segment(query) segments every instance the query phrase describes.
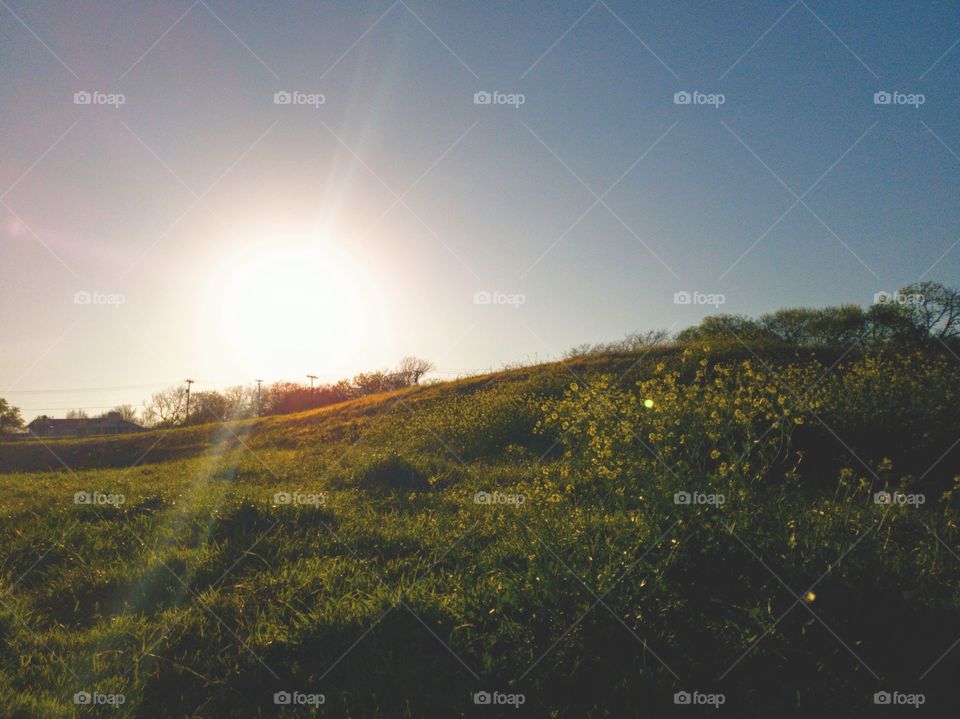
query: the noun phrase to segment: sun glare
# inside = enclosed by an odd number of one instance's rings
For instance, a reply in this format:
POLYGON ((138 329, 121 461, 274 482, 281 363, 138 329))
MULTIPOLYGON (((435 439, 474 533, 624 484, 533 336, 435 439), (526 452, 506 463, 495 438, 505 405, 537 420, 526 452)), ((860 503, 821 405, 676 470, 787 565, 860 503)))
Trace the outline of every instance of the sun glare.
POLYGON ((278 239, 248 248, 224 263, 210 287, 209 316, 216 339, 230 354, 231 363, 238 370, 275 379, 299 379, 304 372, 313 371, 335 377, 361 368, 360 355, 384 341, 384 325, 378 293, 363 268, 344 252, 322 241, 295 239, 278 239))

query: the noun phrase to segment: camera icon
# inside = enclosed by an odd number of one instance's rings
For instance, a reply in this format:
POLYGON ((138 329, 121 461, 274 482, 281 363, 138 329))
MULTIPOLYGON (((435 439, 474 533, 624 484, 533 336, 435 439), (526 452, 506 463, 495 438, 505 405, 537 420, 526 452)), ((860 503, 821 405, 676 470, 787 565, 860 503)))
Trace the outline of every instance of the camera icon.
POLYGON ((74 293, 73 300, 74 304, 81 305, 88 305, 92 303, 92 294, 87 291, 78 291, 74 293))
POLYGON ((479 705, 490 705, 492 702, 492 697, 490 693, 486 691, 480 691, 473 694, 473 700, 474 704, 479 705))
POLYGON ((73 498, 75 504, 91 504, 93 500, 91 493, 84 491, 75 493, 73 498))
POLYGON ((273 499, 274 504, 282 505, 286 505, 291 504, 293 498, 291 492, 278 492, 274 494, 273 499))
POLYGON ((90 92, 86 91, 79 91, 74 93, 73 98, 74 104, 79 105, 88 105, 92 103, 92 96, 90 92))
POLYGON ((685 491, 675 492, 673 499, 675 504, 682 505, 687 505, 691 504, 692 496, 690 492, 685 491))
POLYGON ((688 305, 692 303, 692 294, 686 291, 681 291, 674 294, 673 298, 674 304, 681 305, 688 305))
POLYGON ((92 696, 89 692, 85 691, 81 691, 73 694, 73 703, 80 705, 90 705, 92 702, 92 696))
POLYGON ((290 692, 284 691, 278 691, 273 695, 274 704, 279 705, 290 705, 292 701, 292 697, 290 692))
POLYGON ((491 496, 489 492, 483 491, 479 491, 474 494, 473 500, 475 504, 479 504, 483 505, 491 503, 491 496))
POLYGON ((474 294, 473 298, 474 304, 481 305, 488 305, 492 303, 492 294, 487 291, 479 291, 474 294))
POLYGON ((882 491, 874 494, 874 503, 881 505, 888 505, 892 503, 892 496, 890 492, 882 491))
POLYGON ((474 105, 488 105, 492 103, 492 93, 485 91, 481 91, 474 93, 474 105))
POLYGON ((290 92, 284 91, 279 91, 274 93, 273 98, 273 102, 277 105, 288 105, 292 103, 292 96, 290 92))
POLYGON ((689 92, 685 91, 679 91, 674 93, 673 100, 674 104, 679 105, 686 105, 691 104, 692 100, 692 96, 689 92))
POLYGON ((874 704, 881 705, 887 705, 891 704, 892 698, 891 694, 886 691, 879 691, 874 694, 873 698, 874 704))
POLYGON ((674 703, 678 705, 689 705, 692 701, 692 697, 690 692, 684 691, 679 691, 674 694, 674 703))
POLYGON ((888 105, 892 103, 892 96, 890 92, 884 91, 879 91, 874 93, 874 103, 877 105, 888 105))

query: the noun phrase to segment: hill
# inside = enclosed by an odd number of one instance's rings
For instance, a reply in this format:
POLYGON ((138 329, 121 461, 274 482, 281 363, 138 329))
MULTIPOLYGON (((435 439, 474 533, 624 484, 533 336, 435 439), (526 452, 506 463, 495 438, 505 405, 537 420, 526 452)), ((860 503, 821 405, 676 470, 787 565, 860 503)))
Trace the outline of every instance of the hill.
POLYGON ((372 396, 310 412, 116 437, 0 443, 0 705, 12 717, 100 716, 139 716, 529 716, 587 717, 690 714, 683 701, 717 705, 734 717, 805 713, 866 717, 884 690, 942 712, 958 705, 951 682, 960 660, 950 649, 960 632, 960 577, 954 482, 959 473, 960 373, 955 357, 931 349, 872 352, 689 345, 596 355, 372 396))

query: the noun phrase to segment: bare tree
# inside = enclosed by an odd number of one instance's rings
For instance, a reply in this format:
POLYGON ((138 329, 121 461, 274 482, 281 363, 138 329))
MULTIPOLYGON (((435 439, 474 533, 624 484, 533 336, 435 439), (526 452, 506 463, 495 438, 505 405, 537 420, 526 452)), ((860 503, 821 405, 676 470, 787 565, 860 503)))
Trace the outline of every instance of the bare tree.
POLYGON ((103 416, 112 412, 120 415, 121 419, 130 422, 138 422, 137 411, 133 406, 128 404, 115 406, 110 412, 104 414, 103 416))
POLYGON ((397 374, 401 375, 408 385, 417 385, 423 375, 434 369, 434 365, 427 360, 411 356, 403 358, 400 362, 397 374))
POLYGON ((222 393, 227 402, 227 412, 226 414, 228 419, 239 419, 253 416, 253 411, 255 407, 255 393, 253 389, 249 387, 241 385, 236 385, 225 389, 222 393))
POLYGON ((612 342, 590 343, 584 343, 568 350, 563 354, 564 359, 571 359, 595 356, 618 352, 633 352, 646 351, 670 341, 670 335, 668 331, 663 329, 629 333, 621 340, 612 342))
POLYGON ((68 410, 65 416, 68 419, 86 419, 90 416, 82 409, 68 410))
POLYGON ((928 281, 907 286, 898 293, 909 309, 914 323, 922 330, 934 337, 946 340, 960 336, 960 290, 953 289, 936 282, 928 281))
POLYGON ((631 352, 648 350, 666 343, 670 337, 669 331, 665 329, 657 329, 631 333, 627 335, 621 343, 618 349, 631 352))
POLYGON ((168 426, 180 423, 185 418, 186 390, 182 385, 175 385, 164 390, 153 394, 150 401, 145 404, 144 419, 147 424, 168 426))

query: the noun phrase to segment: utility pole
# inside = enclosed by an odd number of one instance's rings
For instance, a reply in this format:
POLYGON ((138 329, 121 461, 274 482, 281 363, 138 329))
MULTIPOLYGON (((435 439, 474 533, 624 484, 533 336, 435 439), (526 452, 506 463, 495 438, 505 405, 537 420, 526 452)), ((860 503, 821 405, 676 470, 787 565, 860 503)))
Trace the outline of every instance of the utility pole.
POLYGON ((189 420, 190 396, 191 386, 195 381, 191 379, 185 379, 186 386, 186 414, 184 424, 187 424, 189 420))
POLYGON ((264 381, 261 379, 256 379, 255 381, 257 384, 257 416, 259 417, 261 413, 261 383, 264 381))
POLYGON ((311 374, 307 374, 309 375, 305 375, 310 379, 310 387, 312 391, 314 388, 314 380, 318 379, 318 376, 311 374))

